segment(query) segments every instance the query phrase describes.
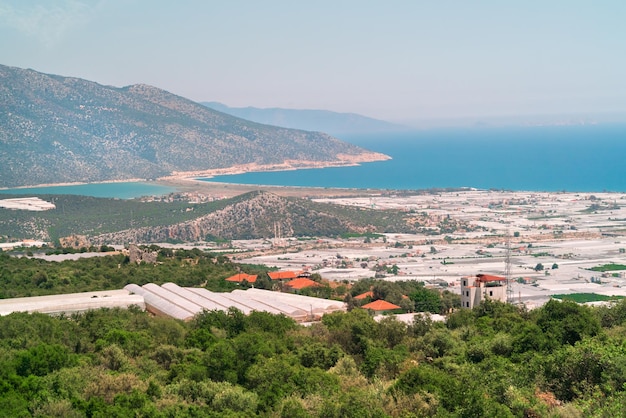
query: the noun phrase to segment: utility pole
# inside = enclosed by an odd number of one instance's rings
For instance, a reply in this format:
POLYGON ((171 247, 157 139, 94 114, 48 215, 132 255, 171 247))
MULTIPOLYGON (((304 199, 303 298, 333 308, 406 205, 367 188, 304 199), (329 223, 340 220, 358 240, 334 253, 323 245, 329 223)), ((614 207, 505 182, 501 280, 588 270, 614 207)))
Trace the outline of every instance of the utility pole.
POLYGON ((278 222, 274 222, 274 246, 278 246, 282 247, 283 246, 281 224, 278 222))
POLYGON ((507 232, 506 241, 505 267, 505 275, 507 290, 506 288, 507 298, 507 303, 512 304, 514 296, 513 293, 512 281, 511 272, 511 239, 510 234, 511 233, 507 232))

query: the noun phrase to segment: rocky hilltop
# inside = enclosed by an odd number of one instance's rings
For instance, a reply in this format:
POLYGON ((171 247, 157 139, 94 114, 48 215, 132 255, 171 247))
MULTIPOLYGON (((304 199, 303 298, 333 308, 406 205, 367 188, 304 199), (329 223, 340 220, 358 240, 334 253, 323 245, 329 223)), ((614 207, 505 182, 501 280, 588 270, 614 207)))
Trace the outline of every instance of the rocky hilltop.
POLYGON ((371 161, 389 158, 383 155, 370 152, 322 133, 275 127, 252 122, 216 111, 184 98, 149 85, 134 85, 121 88, 106 86, 82 79, 45 74, 36 71, 0 65, 0 187, 13 187, 35 184, 157 178, 173 174, 198 173, 238 166, 268 167, 354 164, 359 161, 371 161))
POLYGON ((347 209, 329 204, 317 204, 305 199, 287 198, 271 193, 259 191, 244 194, 233 199, 226 207, 188 221, 161 226, 134 228, 91 237, 91 241, 98 244, 121 244, 129 242, 140 242, 144 243, 165 242, 173 240, 189 242, 199 241, 216 237, 224 239, 246 239, 269 238, 274 236, 276 225, 284 236, 333 236, 348 232, 370 232, 379 230, 381 222, 364 218, 362 214, 367 211, 356 209, 347 209))

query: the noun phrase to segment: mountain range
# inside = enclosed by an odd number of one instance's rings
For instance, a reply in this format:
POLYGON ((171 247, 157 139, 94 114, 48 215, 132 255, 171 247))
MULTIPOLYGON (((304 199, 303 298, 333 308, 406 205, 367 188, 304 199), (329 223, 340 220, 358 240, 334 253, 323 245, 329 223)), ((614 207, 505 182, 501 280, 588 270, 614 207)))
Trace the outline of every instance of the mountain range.
POLYGON ((153 86, 140 84, 118 88, 76 78, 45 74, 32 70, 0 65, 0 188, 40 184, 157 178, 174 174, 183 175, 233 167, 260 169, 274 167, 287 168, 350 164, 389 158, 339 140, 325 133, 275 127, 249 121, 220 112, 153 86))
POLYGON ((205 106, 218 111, 255 122, 289 128, 323 132, 337 136, 392 132, 406 131, 410 129, 404 126, 352 113, 342 113, 323 110, 299 109, 271 108, 241 107, 231 107, 218 102, 200 102, 205 106))

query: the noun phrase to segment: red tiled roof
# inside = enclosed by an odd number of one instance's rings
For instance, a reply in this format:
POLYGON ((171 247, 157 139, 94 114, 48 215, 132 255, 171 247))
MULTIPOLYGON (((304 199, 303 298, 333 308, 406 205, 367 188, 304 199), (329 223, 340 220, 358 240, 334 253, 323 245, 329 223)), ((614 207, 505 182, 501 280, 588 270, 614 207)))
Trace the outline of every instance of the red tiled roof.
POLYGON ((227 281, 240 283, 244 281, 244 280, 250 283, 252 283, 256 282, 257 276, 258 275, 251 275, 244 273, 239 273, 225 279, 227 281))
POLYGON ((400 306, 390 303, 384 300, 378 300, 373 302, 372 302, 362 306, 362 308, 366 309, 370 309, 376 311, 392 310, 396 309, 400 309, 400 306))
POLYGON ((268 276, 273 280, 278 280, 295 279, 297 276, 295 272, 291 271, 280 271, 278 272, 268 272, 268 276))
POLYGON ((373 291, 370 291, 363 293, 356 296, 355 295, 353 299, 357 300, 361 300, 366 298, 368 297, 372 298, 373 296, 373 291))
POLYGON ((501 281, 505 281, 506 279, 505 277, 483 274, 479 274, 475 277, 477 277, 479 282, 484 282, 501 281))
POLYGON ((285 283, 285 286, 298 290, 303 288, 315 286, 318 286, 318 283, 312 280, 305 278, 297 278, 285 283))

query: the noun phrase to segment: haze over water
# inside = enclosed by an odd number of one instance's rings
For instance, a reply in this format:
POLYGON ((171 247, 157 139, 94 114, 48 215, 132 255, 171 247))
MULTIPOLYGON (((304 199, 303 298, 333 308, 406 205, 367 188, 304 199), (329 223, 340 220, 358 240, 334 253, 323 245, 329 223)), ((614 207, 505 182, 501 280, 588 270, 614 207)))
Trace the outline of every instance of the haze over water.
POLYGON ((376 135, 340 138, 371 150, 381 152, 391 156, 393 160, 368 163, 358 166, 276 172, 249 173, 214 177, 206 180, 232 183, 332 188, 415 189, 472 187, 482 189, 497 189, 535 191, 609 191, 626 192, 626 126, 614 125, 590 125, 584 126, 563 126, 457 129, 440 129, 398 134, 376 135))

